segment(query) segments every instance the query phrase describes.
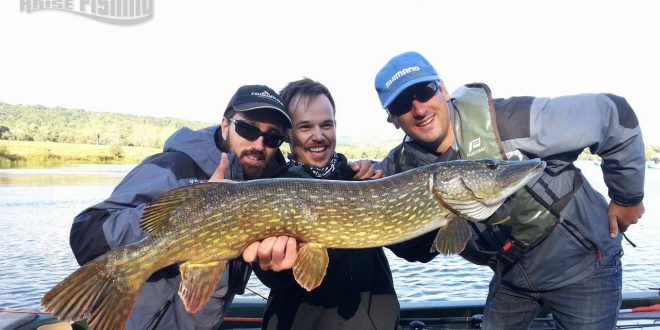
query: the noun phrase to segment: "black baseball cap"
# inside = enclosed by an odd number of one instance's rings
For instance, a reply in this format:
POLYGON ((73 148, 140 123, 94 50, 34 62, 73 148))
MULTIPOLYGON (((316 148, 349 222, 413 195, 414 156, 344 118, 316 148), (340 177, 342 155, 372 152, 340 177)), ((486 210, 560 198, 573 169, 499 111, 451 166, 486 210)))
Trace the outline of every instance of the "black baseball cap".
POLYGON ((286 119, 285 123, 287 127, 292 127, 292 122, 286 110, 283 102, 279 95, 275 91, 268 87, 263 85, 245 85, 238 89, 230 100, 225 112, 225 116, 228 110, 232 109, 237 112, 245 112, 260 109, 272 109, 277 111, 286 119))

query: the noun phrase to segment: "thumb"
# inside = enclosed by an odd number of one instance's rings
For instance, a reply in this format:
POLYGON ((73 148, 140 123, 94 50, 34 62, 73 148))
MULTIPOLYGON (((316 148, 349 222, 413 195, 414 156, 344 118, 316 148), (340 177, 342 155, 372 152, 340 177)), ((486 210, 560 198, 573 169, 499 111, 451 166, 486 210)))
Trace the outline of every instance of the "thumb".
POLYGON ((220 163, 211 177, 208 181, 211 182, 215 182, 224 180, 226 171, 229 167, 229 162, 227 154, 223 152, 224 153, 221 153, 220 163))
POLYGON ((613 214, 613 212, 608 212, 609 227, 610 231, 610 236, 611 238, 615 238, 618 236, 619 232, 618 223, 616 214, 613 214))

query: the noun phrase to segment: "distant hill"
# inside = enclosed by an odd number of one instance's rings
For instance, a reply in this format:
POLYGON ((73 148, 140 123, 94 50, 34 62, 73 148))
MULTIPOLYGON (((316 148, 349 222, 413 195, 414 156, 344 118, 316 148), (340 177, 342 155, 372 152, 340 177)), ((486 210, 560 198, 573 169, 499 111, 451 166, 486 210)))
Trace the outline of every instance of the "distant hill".
MULTIPOLYGON (((115 146, 130 146, 161 149, 165 140, 178 129, 185 126, 195 130, 216 124, 215 123, 169 118, 100 112, 35 105, 13 105, 0 102, 0 140, 26 141, 115 146)), ((394 138, 370 137, 351 137, 339 136, 337 151, 343 153, 350 159, 382 159, 392 147, 400 143, 402 136, 394 138)), ((8 150, 12 152, 18 152, 18 156, 33 158, 30 153, 8 150)), ((283 144, 282 151, 289 152, 288 144, 283 144)), ((32 149, 45 146, 35 144, 32 149)), ((63 158, 71 158, 69 154, 63 158)))
POLYGON ((175 131, 184 126, 196 129, 214 125, 210 123, 171 118, 164 118, 89 111, 56 107, 52 108, 36 105, 13 105, 0 102, 0 140, 37 141, 45 141, 69 143, 149 147, 154 148, 161 148, 165 140, 175 131))
MULTIPOLYGON (((185 126, 195 130, 216 124, 209 122, 190 121, 181 119, 100 112, 35 105, 13 105, 0 102, 0 140, 47 142, 116 146, 130 146, 161 149, 165 140, 178 129, 185 126)), ((370 159, 379 160, 386 156, 388 151, 401 142, 403 131, 400 136, 387 138, 374 136, 364 137, 352 137, 342 136, 338 137, 337 151, 343 153, 350 159, 370 159)), ((660 146, 646 146, 646 159, 660 158, 660 146)), ((580 159, 598 159, 598 156, 591 155, 586 148, 580 159)), ((288 144, 281 146, 284 152, 288 152, 288 144)))

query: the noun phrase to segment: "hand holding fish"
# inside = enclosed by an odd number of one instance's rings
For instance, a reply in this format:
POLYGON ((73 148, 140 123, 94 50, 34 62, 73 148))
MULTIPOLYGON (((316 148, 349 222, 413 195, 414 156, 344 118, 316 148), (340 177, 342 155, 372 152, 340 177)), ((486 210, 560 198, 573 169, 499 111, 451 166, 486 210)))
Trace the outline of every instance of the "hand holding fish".
POLYGON ((353 171, 357 172, 356 173, 353 178, 357 180, 378 179, 384 177, 384 170, 377 170, 374 165, 374 163, 369 160, 360 160, 358 161, 349 162, 349 165, 353 171))
POLYGON ((279 236, 277 237, 269 237, 259 241, 251 243, 243 252, 243 259, 249 263, 258 262, 262 270, 267 270, 280 271, 292 268, 298 256, 297 251, 297 241, 295 238, 286 236, 279 236))

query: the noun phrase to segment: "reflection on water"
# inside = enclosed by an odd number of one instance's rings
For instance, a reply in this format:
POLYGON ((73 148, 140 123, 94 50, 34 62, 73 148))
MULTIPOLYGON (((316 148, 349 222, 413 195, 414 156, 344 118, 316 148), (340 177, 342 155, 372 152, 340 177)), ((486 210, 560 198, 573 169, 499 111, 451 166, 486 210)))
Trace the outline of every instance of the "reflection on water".
MULTIPOLYGON (((69 248, 68 239, 71 222, 74 216, 85 208, 103 200, 111 193, 115 186, 132 167, 131 165, 86 165, 82 166, 40 169, 0 169, 0 274, 0 308, 17 309, 40 309, 39 300, 44 293, 78 267, 69 248)), ((438 257, 426 264, 405 262, 386 250, 393 270, 395 285, 402 302, 484 299, 492 272, 486 267, 473 265, 456 256, 438 257)), ((655 220, 660 213, 660 206, 654 203, 660 195, 660 170, 648 169, 646 179, 646 215, 639 224, 631 227, 627 234, 639 247, 633 248, 624 242, 624 291, 639 291, 660 286, 660 273, 658 269, 660 258, 656 252, 660 247, 656 237, 660 224, 655 220)), ((583 162, 581 167, 593 186, 601 192, 607 192, 599 168, 590 162, 583 162)), ((268 291, 253 275, 248 287, 261 295, 267 296, 268 291)), ((245 296, 256 297, 253 293, 248 292, 245 296)))

